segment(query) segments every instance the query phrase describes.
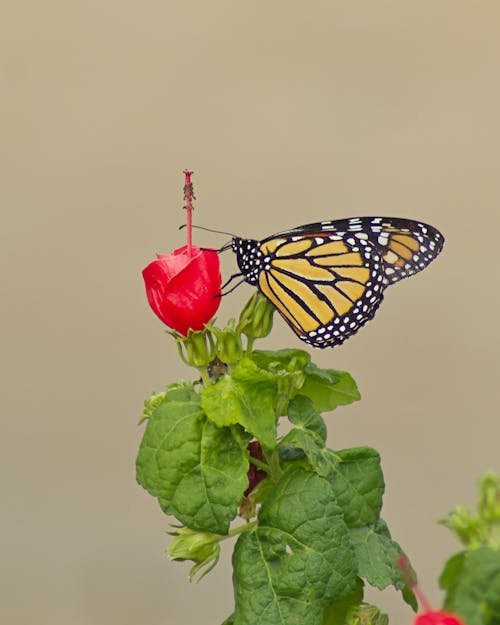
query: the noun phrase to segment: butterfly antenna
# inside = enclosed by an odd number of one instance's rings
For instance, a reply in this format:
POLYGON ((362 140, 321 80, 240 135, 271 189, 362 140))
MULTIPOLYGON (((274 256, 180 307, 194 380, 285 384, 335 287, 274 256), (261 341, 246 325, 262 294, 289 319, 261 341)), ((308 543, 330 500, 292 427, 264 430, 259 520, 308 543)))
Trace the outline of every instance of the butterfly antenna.
MULTIPOLYGON (((232 237, 232 238, 236 238, 238 236, 234 234, 229 232, 221 231, 197 225, 193 225, 192 227, 195 228, 214 233, 228 235, 232 237)), ((180 230, 186 227, 186 224, 182 224, 184 225, 179 226, 179 230, 180 230)))
POLYGON ((209 248, 201 247, 200 249, 203 251, 215 251, 220 254, 221 253, 226 251, 232 247, 232 243, 230 240, 229 242, 225 244, 220 248, 214 250, 214 248, 209 248))

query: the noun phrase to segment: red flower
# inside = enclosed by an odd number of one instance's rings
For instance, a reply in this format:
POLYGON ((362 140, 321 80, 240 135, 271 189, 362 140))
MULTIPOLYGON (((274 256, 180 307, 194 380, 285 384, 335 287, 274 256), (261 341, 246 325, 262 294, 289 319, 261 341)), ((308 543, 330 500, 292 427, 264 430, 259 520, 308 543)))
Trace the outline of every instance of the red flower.
POLYGON ((158 259, 150 263, 143 271, 148 301, 153 311, 165 324, 186 336, 189 329, 202 330, 204 326, 214 315, 220 305, 221 279, 218 253, 212 250, 202 250, 197 247, 184 247, 174 250, 172 254, 157 254, 158 259))
POLYGON ((417 616, 414 622, 414 625, 466 625, 458 617, 452 614, 446 612, 440 611, 428 611, 417 616))

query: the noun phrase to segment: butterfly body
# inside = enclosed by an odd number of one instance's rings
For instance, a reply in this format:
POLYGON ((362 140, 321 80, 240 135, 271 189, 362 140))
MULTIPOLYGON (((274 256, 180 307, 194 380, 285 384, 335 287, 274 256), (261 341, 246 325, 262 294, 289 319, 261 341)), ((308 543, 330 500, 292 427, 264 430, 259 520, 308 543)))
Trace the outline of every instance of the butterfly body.
POLYGON ((443 246, 444 238, 435 228, 420 222, 398 218, 376 217, 357 217, 346 219, 313 223, 275 234, 260 241, 233 237, 232 246, 240 270, 246 282, 256 286, 271 302, 300 339, 315 347, 323 348, 338 345, 354 334, 373 317, 381 302, 387 286, 422 270, 438 255, 443 246))

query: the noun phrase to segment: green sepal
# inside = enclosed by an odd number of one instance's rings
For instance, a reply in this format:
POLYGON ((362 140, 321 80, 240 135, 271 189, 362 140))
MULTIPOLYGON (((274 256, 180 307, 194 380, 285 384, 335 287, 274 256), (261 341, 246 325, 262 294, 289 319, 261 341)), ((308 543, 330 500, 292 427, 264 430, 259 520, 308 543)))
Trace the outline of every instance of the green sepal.
POLYGON ((233 364, 239 361, 243 356, 244 352, 240 333, 234 329, 235 319, 230 319, 225 328, 221 329, 211 326, 206 326, 217 339, 217 345, 216 349, 218 358, 224 363, 229 364, 233 364))
POLYGON ((208 532, 199 532, 186 527, 182 527, 168 533, 174 537, 167 549, 167 553, 170 560, 192 560, 196 564, 190 569, 189 580, 192 581, 201 569, 205 569, 195 581, 199 581, 212 570, 219 560, 220 552, 220 542, 223 537, 219 535, 208 532))
POLYGON ((199 369, 207 366, 217 356, 215 340, 211 331, 207 326, 207 329, 196 331, 189 329, 187 337, 181 336, 176 338, 179 354, 185 364, 199 369))
POLYGON ((273 317, 275 310, 274 306, 260 292, 256 291, 247 303, 241 312, 237 326, 236 331, 245 335, 250 341, 267 336, 271 332, 273 321, 273 317))

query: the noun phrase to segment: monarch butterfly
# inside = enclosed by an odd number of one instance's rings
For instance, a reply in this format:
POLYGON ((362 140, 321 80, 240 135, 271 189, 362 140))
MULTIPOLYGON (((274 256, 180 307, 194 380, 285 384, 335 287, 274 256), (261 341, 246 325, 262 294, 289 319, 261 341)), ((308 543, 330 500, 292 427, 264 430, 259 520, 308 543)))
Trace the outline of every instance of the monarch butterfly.
POLYGON ((423 269, 442 251, 444 236, 434 227, 417 221, 387 217, 354 217, 346 219, 308 224, 270 236, 260 241, 234 237, 230 245, 236 255, 237 263, 244 281, 256 286, 273 305, 299 338, 314 347, 323 348, 340 345, 373 317, 382 301, 386 287, 423 269))

